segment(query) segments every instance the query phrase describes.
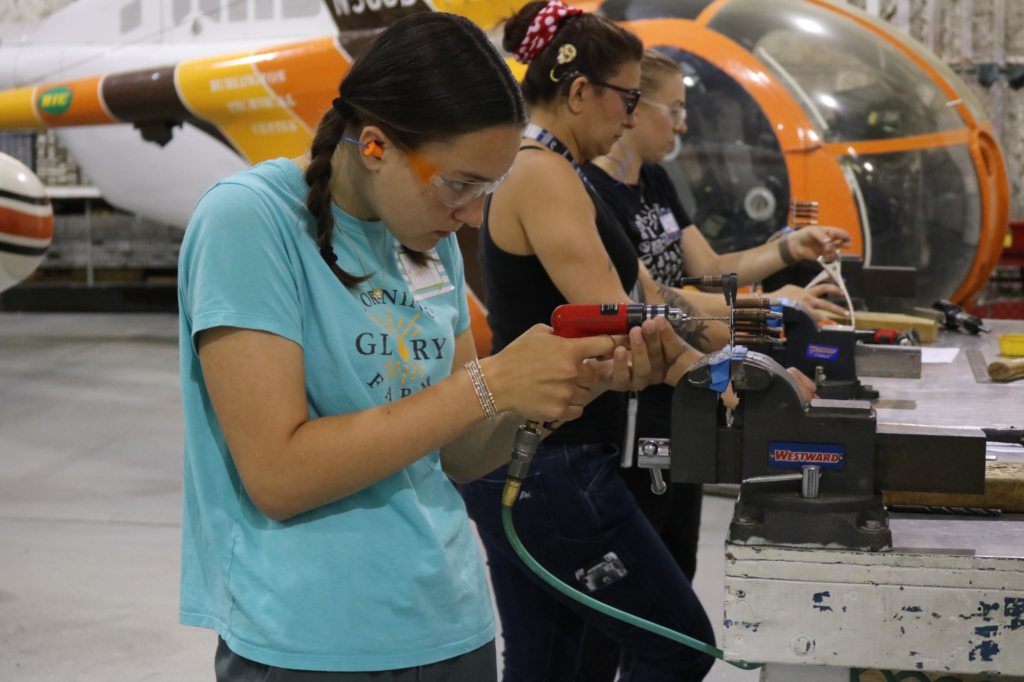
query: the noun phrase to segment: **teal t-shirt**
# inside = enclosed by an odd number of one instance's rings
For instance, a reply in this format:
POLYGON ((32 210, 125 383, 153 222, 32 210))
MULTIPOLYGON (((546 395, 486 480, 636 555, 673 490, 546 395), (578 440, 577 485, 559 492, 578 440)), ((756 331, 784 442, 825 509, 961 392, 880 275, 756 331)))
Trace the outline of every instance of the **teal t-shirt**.
MULTIPOLYGON (((303 205, 307 189, 300 170, 286 158, 266 162, 218 183, 201 198, 188 225, 179 260, 181 372, 185 426, 184 512, 180 619, 183 624, 213 628, 235 653, 264 664, 291 669, 334 671, 375 671, 426 665, 471 651, 494 639, 495 629, 483 564, 462 500, 441 469, 437 451, 365 490, 282 522, 268 520, 246 494, 211 405, 195 346, 197 332, 222 325, 265 331, 292 340, 303 348, 307 398, 311 419, 363 410, 400 399, 450 375, 455 336, 470 326, 461 256, 453 234, 431 252, 436 258, 423 269, 404 259, 398 244, 380 223, 358 221, 334 206, 334 246, 342 269, 360 276, 363 271, 353 245, 373 278, 355 289, 343 287, 320 256, 314 240, 315 222, 303 205), (378 302, 369 293, 377 283, 387 238, 385 294, 378 302)), ((344 438, 337 443, 339 457, 346 453, 344 438)))

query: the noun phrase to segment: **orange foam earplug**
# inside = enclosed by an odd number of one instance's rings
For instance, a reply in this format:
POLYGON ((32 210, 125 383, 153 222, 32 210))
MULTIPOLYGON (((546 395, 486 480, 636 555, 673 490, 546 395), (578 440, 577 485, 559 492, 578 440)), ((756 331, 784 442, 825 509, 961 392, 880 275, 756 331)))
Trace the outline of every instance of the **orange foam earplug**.
POLYGON ((383 152, 383 148, 374 141, 371 141, 366 147, 363 152, 364 155, 373 156, 378 159, 382 158, 383 152))

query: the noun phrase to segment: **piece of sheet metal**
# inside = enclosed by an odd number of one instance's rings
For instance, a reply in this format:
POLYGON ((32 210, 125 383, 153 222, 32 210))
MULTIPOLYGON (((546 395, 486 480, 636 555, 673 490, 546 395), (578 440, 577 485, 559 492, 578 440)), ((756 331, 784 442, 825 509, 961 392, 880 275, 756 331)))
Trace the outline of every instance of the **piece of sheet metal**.
POLYGON ((902 378, 921 379, 921 348, 917 347, 857 344, 855 348, 855 359, 856 373, 858 377, 902 378))

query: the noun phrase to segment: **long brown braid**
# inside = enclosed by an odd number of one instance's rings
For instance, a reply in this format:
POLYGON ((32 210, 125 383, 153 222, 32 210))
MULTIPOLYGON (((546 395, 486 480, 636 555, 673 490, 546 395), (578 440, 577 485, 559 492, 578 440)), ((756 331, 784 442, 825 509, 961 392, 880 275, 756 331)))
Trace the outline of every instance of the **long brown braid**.
POLYGON ((305 172, 305 179, 309 189, 306 199, 307 208, 316 220, 317 228, 316 243, 321 255, 338 278, 347 287, 353 287, 369 279, 369 273, 359 276, 348 273, 337 265, 338 258, 332 247, 334 220, 331 207, 332 199, 330 189, 330 182, 333 170, 332 160, 340 139, 344 134, 347 122, 333 107, 322 117, 310 148, 310 163, 305 172))

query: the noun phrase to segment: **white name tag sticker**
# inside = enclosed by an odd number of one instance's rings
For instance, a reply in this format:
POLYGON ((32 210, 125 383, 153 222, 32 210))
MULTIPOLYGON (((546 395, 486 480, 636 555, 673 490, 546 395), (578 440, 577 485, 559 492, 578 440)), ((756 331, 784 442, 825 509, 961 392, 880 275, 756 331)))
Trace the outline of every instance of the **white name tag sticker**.
POLYGON ((454 290, 454 286, 450 282, 443 265, 433 249, 428 253, 429 259, 423 264, 416 263, 402 248, 395 251, 398 258, 399 269, 416 300, 421 300, 454 290))
POLYGON ((675 238, 679 236, 682 231, 673 213, 668 209, 663 209, 660 215, 660 222, 666 236, 675 238))

